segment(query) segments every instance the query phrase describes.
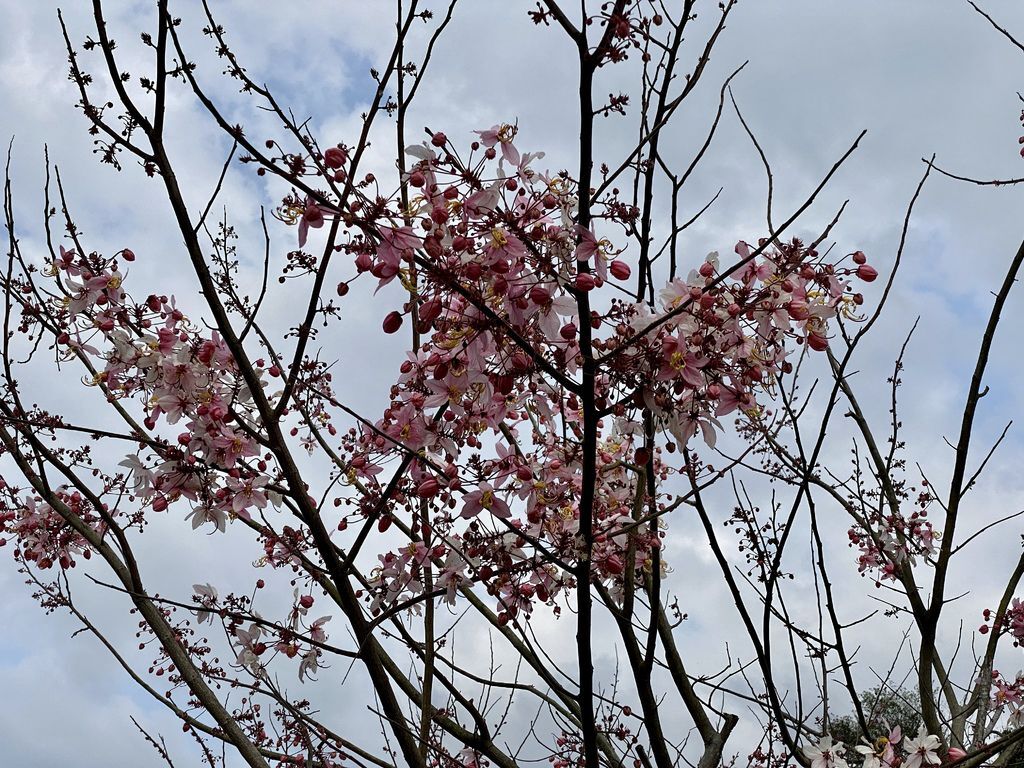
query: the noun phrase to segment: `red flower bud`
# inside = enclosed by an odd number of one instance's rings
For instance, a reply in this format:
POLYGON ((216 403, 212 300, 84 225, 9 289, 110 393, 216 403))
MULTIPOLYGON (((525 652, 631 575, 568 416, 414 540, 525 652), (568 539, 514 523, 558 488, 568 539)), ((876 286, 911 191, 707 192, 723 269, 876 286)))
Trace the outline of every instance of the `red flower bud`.
POLYGON ((790 317, 795 320, 800 321, 806 320, 810 315, 808 303, 800 300, 794 300, 789 303, 787 307, 790 317))
POLYGON ((548 304, 551 300, 551 295, 549 290, 539 285, 537 285, 530 289, 529 295, 530 299, 536 304, 542 306, 548 304))
POLYGON ((592 290, 595 286, 595 280, 593 274, 582 272, 576 275, 575 280, 575 285, 577 289, 586 292, 592 290))
POLYGON ((440 299, 434 298, 422 304, 419 310, 419 319, 426 323, 431 323, 441 314, 442 306, 440 299))
POLYGON ((134 252, 130 249, 125 248, 121 254, 124 259, 129 262, 134 262, 136 258, 134 252))
POLYGON ((564 339, 568 341, 576 338, 577 332, 577 328, 575 324, 570 322, 564 325, 560 330, 560 336, 564 339))
POLYGON ((447 143, 447 139, 446 135, 442 132, 435 132, 431 138, 431 144, 436 147, 443 147, 447 143))
POLYGON ((823 335, 816 333, 810 333, 807 338, 807 342, 811 349, 817 351, 823 351, 828 348, 828 339, 823 335))
POLYGON ((335 170, 341 168, 347 160, 347 155, 343 150, 337 147, 331 147, 324 152, 324 163, 330 168, 335 170))
POLYGON ((314 599, 313 596, 307 594, 300 597, 299 602, 302 607, 307 609, 311 608, 314 603, 314 599))
POLYGON ((862 280, 866 282, 872 282, 877 278, 878 274, 877 270, 873 267, 867 264, 862 264, 857 269, 857 276, 862 280))
POLYGON ((430 498, 437 494, 440 489, 440 485, 435 477, 429 477, 422 482, 421 482, 417 488, 417 495, 422 498, 430 498))
POLYGON ((631 269, 627 264, 619 260, 613 260, 609 265, 609 270, 613 277, 619 280, 627 280, 631 274, 631 269))
POLYGON ((382 327, 385 333, 392 334, 399 330, 403 322, 403 317, 398 311, 391 311, 385 318, 382 324, 382 327))

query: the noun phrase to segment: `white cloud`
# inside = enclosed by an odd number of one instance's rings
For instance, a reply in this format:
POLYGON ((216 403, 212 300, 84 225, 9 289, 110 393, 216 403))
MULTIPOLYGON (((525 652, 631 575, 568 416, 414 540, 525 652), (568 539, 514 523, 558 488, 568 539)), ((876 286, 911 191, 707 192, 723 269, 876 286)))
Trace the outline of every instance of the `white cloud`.
MULTIPOLYGON (((796 205, 862 127, 870 131, 863 145, 796 231, 806 235, 825 224, 846 197, 852 204, 834 234, 842 250, 864 249, 883 274, 892 264, 906 203, 932 151, 949 168, 993 177, 1024 175, 1016 150, 1020 55, 962 3, 793 2, 739 5, 700 89, 669 135, 682 163, 702 140, 721 79, 747 57, 751 62, 735 83, 736 98, 776 168, 776 221, 796 205)), ((992 290, 1020 241, 1021 190, 976 189, 933 177, 915 213, 900 278, 888 311, 859 355, 855 380, 870 414, 885 423, 890 363, 916 315, 924 318, 908 354, 902 411, 910 454, 931 475, 947 477, 950 457, 940 438, 952 436, 992 290)), ((76 214, 96 249, 130 245, 141 255, 133 275, 186 297, 193 289, 157 183, 130 169, 119 175, 97 164, 68 80, 53 5, 0 0, 7 23, 0 30, 0 139, 16 133, 14 173, 25 247, 39 253, 43 141, 60 167, 76 214)), ((136 765, 153 757, 141 740, 124 739, 130 713, 145 712, 157 729, 188 750, 173 719, 157 715, 89 637, 68 641, 74 622, 36 610, 9 561, 1 568, 0 732, 8 758, 19 764, 136 765), (55 719, 62 723, 62 739, 46 738, 55 719)), ((571 58, 557 29, 532 30, 523 5, 466 2, 439 46, 410 121, 416 141, 423 124, 460 137, 499 121, 519 118, 523 148, 546 150, 552 168, 569 161, 576 129, 571 58)), ((375 4, 331 1, 314 11, 278 4, 231 2, 217 8, 249 71, 273 85, 298 114, 311 114, 324 141, 352 140, 371 90, 365 70, 386 54, 391 21, 375 4)), ((683 205, 694 211, 724 184, 724 196, 683 242, 689 260, 761 231, 765 183, 759 160, 730 113, 683 205)), ((687 650, 713 669, 723 662, 722 639, 733 638, 733 653, 750 658, 723 588, 694 590, 709 565, 699 532, 681 524, 672 587, 691 618, 681 631, 687 650)), ((256 556, 241 536, 197 542, 179 520, 164 520, 140 543, 154 584, 181 591, 180 581, 238 578, 219 545, 246 562, 256 556), (185 556, 202 565, 202 579, 181 574, 185 556)), ((371 338, 393 294, 346 307, 349 337, 322 339, 343 361, 343 389, 369 413, 377 413, 401 356, 371 338)), ((191 203, 198 207, 213 187, 228 145, 186 94, 172 99, 172 146, 191 203)), ((997 341, 991 395, 984 400, 977 446, 993 439, 1024 394, 1015 332, 1024 318, 1017 296, 997 341)), ((976 590, 960 607, 969 630, 992 597, 1020 542, 1009 536, 982 539, 957 575, 976 590), (978 562, 1007 563, 1006 568, 977 568, 978 562)), ((1017 466, 1022 440, 1013 434, 964 513, 968 529, 1007 512, 1024 497, 1017 466)), ((199 75, 229 106, 227 114, 262 140, 279 129, 272 119, 256 113, 217 75, 224 66, 211 55, 195 7, 184 8, 183 34, 200 65, 199 75)), ((255 200, 271 206, 281 189, 238 172, 230 177, 223 199, 243 234, 244 266, 257 270, 261 256, 255 200)), ((843 525, 830 533, 847 618, 874 608, 866 583, 854 574, 843 525)), ((119 3, 108 16, 130 62, 144 61, 135 33, 149 23, 150 3, 119 3)), ((599 151, 613 166, 628 149, 633 117, 601 121, 599 151)), ((132 647, 133 624, 121 605, 95 591, 87 595, 120 642, 132 647)), ((386 179, 395 138, 383 120, 375 134, 369 163, 386 179)), ((372 733, 363 698, 333 690, 324 699, 372 733)), ((293 288, 276 288, 266 312, 272 327, 289 323, 293 288)), ((887 632, 858 636, 864 659, 885 658, 896 627, 887 632)), ((1024 9, 1004 4, 992 11, 1024 35, 1024 9)), ((75 41, 89 30, 84 6, 66 10, 75 41)), ((537 621, 540 636, 563 639, 569 622, 537 621)), ((40 390, 39 398, 64 399, 72 393, 58 382, 40 390)), ((275 226, 277 261, 295 233, 275 226)), ((626 69, 610 72, 598 87, 616 91, 626 69)), ((836 442, 829 458, 843 463, 847 444, 836 442)), ((483 636, 461 641, 483 654, 483 636)), ((809 594, 807 582, 796 584, 793 596, 809 594)), ((561 661, 571 661, 572 646, 565 643, 561 661)), ((338 264, 338 275, 351 275, 350 264, 338 264)), ((362 690, 356 673, 347 690, 362 690)))

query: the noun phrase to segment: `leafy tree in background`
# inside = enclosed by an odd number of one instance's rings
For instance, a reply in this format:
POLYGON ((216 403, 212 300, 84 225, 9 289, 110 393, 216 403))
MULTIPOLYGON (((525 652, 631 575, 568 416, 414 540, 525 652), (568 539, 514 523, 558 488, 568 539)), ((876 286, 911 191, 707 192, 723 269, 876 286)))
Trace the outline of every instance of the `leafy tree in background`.
MULTIPOLYGON (((916 734, 921 724, 919 693, 912 689, 891 690, 880 686, 860 692, 861 706, 868 725, 868 731, 877 738, 884 738, 892 731, 898 727, 902 734, 916 734)), ((857 718, 853 715, 844 715, 833 720, 830 724, 829 731, 834 739, 849 746, 847 753, 851 759, 855 756, 852 748, 862 742, 862 733, 857 718)))

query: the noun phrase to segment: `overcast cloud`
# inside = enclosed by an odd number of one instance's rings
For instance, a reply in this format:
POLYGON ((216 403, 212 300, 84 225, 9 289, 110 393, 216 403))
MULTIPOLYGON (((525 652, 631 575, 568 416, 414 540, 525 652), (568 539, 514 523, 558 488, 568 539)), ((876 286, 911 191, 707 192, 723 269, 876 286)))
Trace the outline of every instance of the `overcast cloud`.
MULTIPOLYGON (((793 233, 813 235, 848 198, 850 206, 832 236, 844 253, 860 247, 883 274, 891 268, 907 203, 932 152, 943 167, 987 178, 1024 176, 1024 162, 1017 153, 1024 54, 995 32, 963 0, 744 0, 735 11, 701 89, 668 137, 681 163, 703 139, 722 79, 748 59, 733 92, 776 170, 776 220, 786 218, 863 128, 869 132, 861 147, 793 233)), ((890 308, 858 357, 858 384, 871 413, 884 419, 886 380, 900 343, 918 315, 922 324, 908 353, 902 414, 912 460, 942 478, 951 458, 941 439, 952 434, 993 290, 1024 235, 1024 188, 978 188, 933 177, 915 210, 901 276, 890 308)), ((48 1, 0 0, 0 140, 14 136, 13 179, 23 246, 40 254, 44 143, 61 171, 77 220, 95 249, 119 250, 128 244, 141 255, 134 275, 192 302, 192 285, 160 191, 134 167, 120 174, 97 162, 67 72, 55 5, 48 1)), ((107 654, 65 614, 43 615, 4 549, 0 552, 0 765, 126 768, 157 763, 154 752, 132 730, 129 715, 164 736, 186 765, 195 753, 175 721, 141 695, 107 654)), ((452 138, 518 117, 521 149, 547 151, 542 167, 567 164, 576 136, 571 55, 558 29, 535 29, 525 15, 532 2, 464 0, 437 54, 409 125, 442 129, 452 138)), ((353 139, 370 91, 368 67, 379 64, 393 28, 393 3, 380 0, 274 3, 251 0, 218 0, 211 3, 247 69, 311 122, 325 143, 353 139)), ((724 185, 722 197, 685 240, 684 254, 690 261, 764 231, 765 180, 760 162, 733 115, 729 113, 686 202, 694 211, 724 185)), ((181 520, 158 520, 139 543, 151 584, 173 588, 204 580, 247 591, 251 575, 228 568, 222 547, 245 563, 259 555, 243 537, 195 537, 181 520)), ((681 525, 670 549, 674 589, 689 617, 683 645, 713 670, 724 657, 723 642, 734 620, 717 609, 725 597, 714 588, 690 589, 708 558, 701 538, 681 525)), ((348 400, 370 414, 378 413, 403 352, 382 346, 372 333, 389 307, 385 299, 349 310, 345 336, 330 340, 332 355, 361 372, 361 380, 346 382, 348 400)), ((169 104, 176 154, 191 203, 200 206, 213 187, 229 145, 181 89, 169 104)), ((979 423, 979 446, 991 441, 1016 413, 1024 395, 1019 352, 1024 300, 1019 293, 1011 303, 996 346, 990 384, 979 423)), ((1013 431, 965 512, 969 529, 1024 506, 1024 477, 1019 469, 1024 440, 1013 431)), ((994 541, 984 539, 956 575, 971 592, 962 607, 967 628, 975 626, 1019 547, 1019 525, 994 541)), ((222 77, 193 2, 171 2, 203 80, 253 136, 272 135, 277 128, 253 112, 222 77)), ((243 267, 254 270, 260 204, 272 207, 281 190, 236 172, 221 198, 242 236, 243 267)), ((129 69, 145 62, 137 32, 153 27, 151 2, 115 0, 106 13, 129 69)), ((80 597, 123 648, 134 647, 134 621, 111 596, 82 583, 80 597)), ((838 579, 848 619, 873 607, 846 547, 845 528, 836 527, 829 545, 847 569, 838 579)), ((324 696, 349 725, 367 722, 358 672, 324 696)), ((634 135, 631 119, 611 118, 600 125, 598 158, 616 164, 634 135)), ((82 396, 76 374, 67 381, 39 379, 33 396, 71 412, 82 396)), ((1024 38, 1024 4, 1011 0, 988 0, 983 7, 1024 38)), ((859 636, 865 659, 886 659, 899 626, 859 636)), ((92 31, 86 3, 70 1, 64 9, 72 40, 80 41, 92 31)), ((379 133, 370 160, 386 174, 394 148, 390 132, 379 133)), ((270 315, 284 328, 290 296, 287 286, 275 295, 270 315)), ((624 71, 604 75, 598 93, 626 88, 624 71)), ((275 227, 278 257, 295 233, 275 227)), ((832 459, 845 462, 848 443, 834 445, 832 459)), ((566 628, 548 622, 538 630, 556 636, 566 628)), ((83 419, 102 418, 83 404, 83 419)), ((874 682, 865 666, 861 683, 874 682)))

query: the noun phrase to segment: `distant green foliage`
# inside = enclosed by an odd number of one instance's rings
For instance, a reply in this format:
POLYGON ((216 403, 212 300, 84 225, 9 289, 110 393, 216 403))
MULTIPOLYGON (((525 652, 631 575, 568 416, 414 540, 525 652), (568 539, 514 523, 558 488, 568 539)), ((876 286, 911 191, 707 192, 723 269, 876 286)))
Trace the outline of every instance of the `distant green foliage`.
MULTIPOLYGON (((889 735, 889 729, 899 726, 904 735, 916 735, 921 723, 920 698, 916 691, 909 689, 902 689, 895 691, 889 688, 876 687, 862 692, 860 696, 863 711, 872 741, 889 735)), ((853 755, 852 747, 862 742, 863 735, 855 715, 851 713, 831 720, 830 729, 834 741, 842 741, 848 748, 848 752, 853 755)))

